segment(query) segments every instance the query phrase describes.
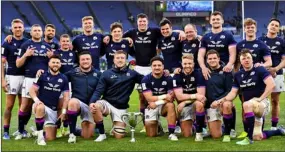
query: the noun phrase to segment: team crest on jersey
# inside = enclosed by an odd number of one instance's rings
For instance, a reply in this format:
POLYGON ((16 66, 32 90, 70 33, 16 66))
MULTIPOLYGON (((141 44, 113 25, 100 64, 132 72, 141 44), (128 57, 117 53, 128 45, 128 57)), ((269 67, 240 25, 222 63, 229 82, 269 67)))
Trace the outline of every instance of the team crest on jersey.
POLYGON ((14 46, 16 46, 16 43, 14 43, 14 46))
POLYGON ((193 77, 191 77, 190 81, 195 81, 195 78, 193 77))
POLYGON ((225 35, 221 35, 220 38, 221 39, 225 39, 225 35))
POLYGON ((244 74, 242 74, 241 76, 243 79, 244 75, 244 74))
POLYGON ((93 40, 97 40, 98 38, 95 36, 93 36, 93 40))
POLYGON ((123 44, 122 43, 121 48, 126 48, 126 46, 127 45, 123 44))
POLYGON ((146 35, 150 35, 151 33, 149 30, 146 34, 146 35))
POLYGON ((61 56, 63 56, 62 52, 60 55, 61 56))
POLYGON ((44 49, 47 47, 45 45, 41 45, 41 48, 44 49))
POLYGON ((58 78, 58 82, 61 83, 64 81, 60 78, 59 80, 58 78))
POLYGON ((245 47, 245 44, 243 44, 242 47, 245 47))
POLYGON ((113 44, 111 44, 111 47, 113 47, 113 44))
POLYGON ((212 39, 212 36, 208 37, 211 39, 212 39))
POLYGON ((50 77, 47 77, 48 82, 50 79, 50 77))
POLYGON ((130 73, 126 73, 126 76, 130 76, 130 73))
POLYGON ((175 41, 175 37, 171 37, 171 41, 175 41))
POLYGON ((97 77, 97 73, 93 73, 93 76, 96 77, 97 77))
POLYGON ((197 46, 195 43, 193 44, 192 45, 193 48, 197 46))
POLYGON ((83 38, 82 41, 85 41, 85 38, 83 38))
POLYGON ((114 79, 118 77, 116 75, 112 75, 111 78, 112 79, 114 79))
POLYGON ((34 46, 32 45, 30 45, 30 48, 34 46))
POLYGON ((162 85, 167 85, 167 83, 168 82, 164 81, 163 80, 162 85))
POLYGON ((183 82, 187 81, 185 80, 187 79, 183 79, 183 82))
POLYGON ((154 82, 151 82, 152 85, 154 85, 154 82))
POLYGON ((73 56, 73 54, 71 53, 69 53, 69 56, 73 56))
POLYGON ((223 71, 220 71, 219 74, 223 74, 223 71))
POLYGON ((275 42, 276 45, 280 45, 280 42, 278 41, 275 42))
POLYGON ((254 44, 253 47, 256 48, 258 47, 258 44, 254 44))
POLYGON ((55 45, 53 44, 52 43, 51 48, 55 48, 55 45))
POLYGON ((255 73, 255 71, 252 71, 250 74, 252 77, 255 73))
POLYGON ((12 88, 11 92, 16 93, 16 88, 12 88))

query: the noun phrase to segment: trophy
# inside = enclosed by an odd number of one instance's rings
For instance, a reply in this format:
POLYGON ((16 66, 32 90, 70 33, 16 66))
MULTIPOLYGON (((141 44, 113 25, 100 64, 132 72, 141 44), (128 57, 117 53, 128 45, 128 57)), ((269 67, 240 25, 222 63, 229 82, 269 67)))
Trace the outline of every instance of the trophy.
POLYGON ((129 113, 124 113, 121 117, 122 121, 127 125, 130 127, 131 131, 131 138, 130 142, 135 142, 134 134, 136 125, 140 123, 143 119, 143 114, 140 112, 127 112, 129 113), (137 118, 139 117, 142 119, 137 118))

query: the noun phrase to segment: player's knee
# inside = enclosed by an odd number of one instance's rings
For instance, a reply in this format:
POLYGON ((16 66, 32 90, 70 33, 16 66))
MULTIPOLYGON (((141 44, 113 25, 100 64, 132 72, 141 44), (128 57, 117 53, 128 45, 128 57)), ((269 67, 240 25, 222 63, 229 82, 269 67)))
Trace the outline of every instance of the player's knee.
POLYGON ((72 107, 77 107, 79 103, 78 100, 74 99, 70 99, 68 103, 68 108, 70 109, 72 107))
POLYGON ((168 110, 168 112, 174 111, 175 107, 173 103, 169 102, 167 104, 166 102, 166 107, 168 110))
POLYGON ((252 108, 252 104, 249 102, 244 102, 243 104, 243 108, 246 112, 247 111, 252 108))
POLYGON ((203 103, 199 102, 195 102, 196 111, 199 112, 203 112, 204 111, 204 107, 203 103))
POLYGON ((35 109, 36 113, 40 113, 44 112, 45 108, 45 105, 44 104, 40 104, 36 106, 35 109))
POLYGON ((232 103, 228 101, 227 101, 223 103, 223 109, 229 112, 230 111, 232 110, 232 103))
POLYGON ((6 107, 5 112, 8 111, 6 112, 11 112, 13 108, 13 105, 11 105, 7 104, 6 107))

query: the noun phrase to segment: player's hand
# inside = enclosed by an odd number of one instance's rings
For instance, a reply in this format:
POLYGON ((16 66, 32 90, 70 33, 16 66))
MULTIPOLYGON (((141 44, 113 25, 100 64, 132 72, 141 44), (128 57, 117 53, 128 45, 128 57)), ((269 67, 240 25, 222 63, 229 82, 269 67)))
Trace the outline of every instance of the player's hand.
POLYGON ((39 101, 35 102, 35 107, 36 107, 41 104, 43 104, 43 102, 42 101, 39 101))
POLYGON ((256 63, 255 62, 254 67, 264 66, 262 63, 256 63))
POLYGON ((186 39, 186 35, 182 30, 179 35, 179 39, 180 41, 184 41, 186 39))
POLYGON ((212 103, 210 107, 214 109, 216 109, 220 106, 220 102, 216 100, 213 102, 212 103))
POLYGON ((105 36, 103 39, 103 43, 107 44, 105 45, 109 44, 110 40, 110 36, 105 36))
POLYGON ((177 109, 178 113, 181 113, 186 104, 185 102, 182 102, 178 104, 177 109))
POLYGON ((148 102, 149 105, 148 106, 149 109, 154 109, 158 106, 153 102, 148 102))
POLYGON ((275 78, 277 74, 275 73, 277 72, 276 68, 274 68, 270 67, 269 70, 270 74, 275 78))
POLYGON ((169 70, 165 69, 164 72, 164 76, 169 76, 170 74, 169 70))
POLYGON ((91 113, 95 114, 97 111, 97 107, 96 109, 95 103, 91 103, 89 106, 91 113))
POLYGON ((48 58, 49 58, 53 55, 53 51, 49 49, 46 50, 48 50, 47 53, 48 58))
POLYGON ((3 40, 9 43, 11 43, 13 36, 11 35, 9 35, 3 40))
POLYGON ((61 113, 59 117, 58 116, 58 120, 64 121, 65 119, 66 121, 66 114, 61 113))
POLYGON ((211 71, 206 67, 204 68, 202 68, 202 73, 206 81, 207 80, 211 77, 210 75, 211 71))
POLYGON ((174 74, 179 74, 181 72, 181 68, 177 68, 174 70, 174 74))
POLYGON ((7 91, 8 93, 8 85, 6 81, 7 80, 2 80, 2 88, 6 94, 7 91))
POLYGON ((197 93, 196 96, 196 100, 197 100, 202 103, 204 104, 206 100, 206 97, 203 95, 197 93))
POLYGON ((41 76, 41 74, 45 73, 44 72, 44 70, 40 69, 39 69, 36 74, 36 76, 37 78, 41 76))
POLYGON ((200 42, 202 38, 202 36, 201 35, 197 35, 197 38, 200 42))
POLYGON ((233 68, 233 66, 232 65, 228 63, 223 69, 224 72, 231 72, 233 68))
POLYGON ((128 40, 130 48, 131 47, 133 46, 133 40, 130 38, 128 37, 124 39, 128 40))
POLYGON ((31 47, 31 49, 29 46, 24 54, 24 56, 28 57, 33 55, 34 53, 35 47, 31 47))

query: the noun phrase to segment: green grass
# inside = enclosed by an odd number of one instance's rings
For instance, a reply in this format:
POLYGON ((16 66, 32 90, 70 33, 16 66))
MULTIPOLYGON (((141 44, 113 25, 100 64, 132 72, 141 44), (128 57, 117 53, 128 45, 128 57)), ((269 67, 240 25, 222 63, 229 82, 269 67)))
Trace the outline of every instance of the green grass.
MULTIPOLYGON (((135 143, 130 143, 130 133, 128 130, 128 134, 125 138, 118 140, 110 136, 108 136, 107 140, 101 143, 97 143, 93 142, 94 138, 89 140, 85 140, 77 136, 77 144, 67 144, 68 137, 64 137, 47 143, 48 145, 44 147, 43 146, 39 146, 34 143, 35 139, 33 138, 28 139, 24 139, 20 141, 16 141, 12 139, 8 141, 2 141, 2 150, 5 151, 285 151, 285 138, 280 136, 273 137, 267 140, 261 141, 257 141, 253 144, 248 146, 239 146, 234 143, 238 140, 233 140, 229 143, 222 143, 220 139, 214 140, 210 138, 205 138, 203 142, 199 143, 194 141, 194 137, 186 138, 179 136, 179 141, 175 142, 167 140, 167 135, 161 137, 149 138, 143 133, 139 133, 142 127, 141 123, 136 129, 135 138, 136 136, 137 142, 135 143)), ((234 102, 237 108, 237 118, 236 129, 239 134, 243 129, 241 118, 241 106, 240 102, 237 98, 234 102)), ((135 90, 131 96, 130 107, 129 111, 139 111, 139 106, 138 95, 135 90)), ((15 106, 13 110, 13 114, 11 122, 10 134, 17 130, 17 116, 18 106, 15 106)), ((285 124, 285 113, 284 109, 285 105, 285 95, 283 92, 280 97, 281 101, 280 108, 281 106, 280 120, 279 124, 285 124)), ((111 127, 111 122, 108 116, 104 121, 106 132, 108 134, 111 127)), ((270 116, 272 115, 268 115, 266 120, 266 124, 265 129, 269 129, 271 125, 270 116)), ((5 105, 5 96, 2 92, 2 119, 5 105)), ((35 127, 34 119, 33 115, 27 127, 34 125, 35 127)), ((166 127, 166 122, 165 118, 161 118, 165 129, 166 127)))

